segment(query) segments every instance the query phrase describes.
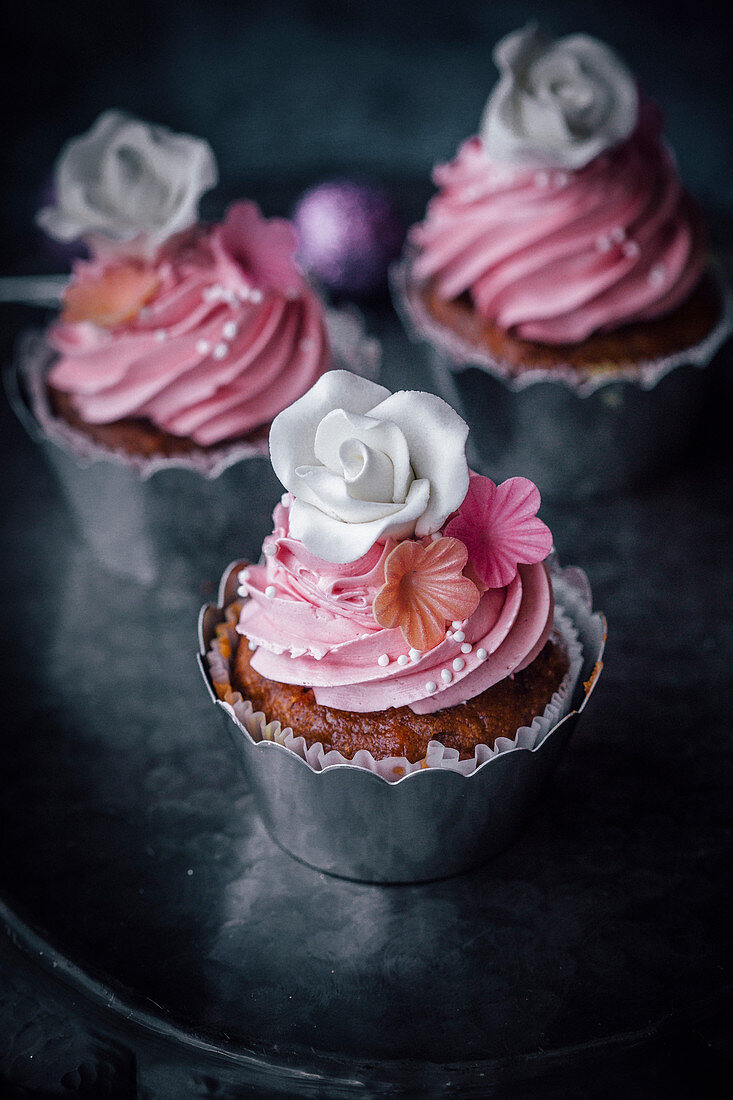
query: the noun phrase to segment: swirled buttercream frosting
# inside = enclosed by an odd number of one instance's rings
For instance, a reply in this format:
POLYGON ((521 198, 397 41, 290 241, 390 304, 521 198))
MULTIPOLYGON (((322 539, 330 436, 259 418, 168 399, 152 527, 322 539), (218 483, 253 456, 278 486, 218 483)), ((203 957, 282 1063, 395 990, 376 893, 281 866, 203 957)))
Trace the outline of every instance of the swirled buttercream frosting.
POLYGON ((706 264, 706 236, 699 213, 681 184, 673 155, 661 136, 661 113, 640 94, 638 119, 630 136, 593 157, 585 166, 573 168, 492 160, 482 137, 469 138, 452 162, 435 168, 434 177, 439 192, 429 205, 425 221, 412 230, 411 239, 417 251, 412 274, 419 283, 432 283, 439 297, 450 301, 468 293, 479 315, 520 338, 547 344, 577 344, 595 331, 610 331, 630 322, 650 320, 665 315, 683 303, 699 282, 706 264))
POLYGON ((362 713, 407 705, 417 713, 429 713, 465 701, 530 664, 546 643, 553 621, 552 586, 544 564, 519 565, 512 580, 506 586, 485 590, 470 617, 445 631, 442 642, 423 654, 408 646, 400 629, 382 627, 374 620, 373 601, 383 582, 385 562, 396 545, 393 539, 375 544, 362 558, 342 566, 315 557, 289 532, 290 497, 274 509, 274 532, 264 540, 264 563, 246 568, 240 575, 241 592, 246 598, 237 628, 255 650, 251 666, 267 679, 312 687, 318 704, 362 713))
POLYGON ((296 243, 293 230, 286 221, 263 219, 253 203, 241 203, 231 207, 224 222, 211 227, 199 226, 168 239, 150 260, 136 251, 102 250, 75 267, 62 315, 48 335, 58 357, 49 374, 50 387, 70 395, 76 412, 88 424, 107 424, 127 418, 144 418, 165 432, 208 446, 238 438, 271 421, 279 411, 303 394, 329 366, 329 349, 321 302, 303 279, 293 260, 296 243))

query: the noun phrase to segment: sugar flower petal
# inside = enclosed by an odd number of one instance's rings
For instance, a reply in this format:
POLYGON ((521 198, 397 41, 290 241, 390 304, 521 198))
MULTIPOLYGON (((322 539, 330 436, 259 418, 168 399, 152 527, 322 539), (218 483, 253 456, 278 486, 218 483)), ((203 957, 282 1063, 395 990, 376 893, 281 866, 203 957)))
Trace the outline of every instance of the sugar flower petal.
POLYGON ((432 649, 444 640, 447 623, 455 619, 466 619, 476 610, 480 596, 478 588, 461 573, 468 560, 467 548, 457 539, 444 537, 429 543, 406 540, 398 544, 385 559, 385 583, 374 598, 373 613, 378 624, 386 628, 400 628, 408 644, 423 652, 432 649))
POLYGON ((63 320, 68 323, 91 322, 101 327, 109 328, 133 319, 153 296, 158 286, 158 278, 153 270, 130 263, 109 267, 96 279, 81 279, 67 288, 64 297, 63 320))
POLYGON ((294 498, 291 519, 292 532, 313 553, 332 563, 346 563, 360 557, 376 540, 422 537, 437 531, 465 497, 469 479, 465 450, 467 424, 443 401, 433 394, 417 391, 391 393, 383 387, 344 371, 327 371, 310 391, 274 419, 270 433, 270 451, 274 472, 294 498))
POLYGON ((302 285, 302 276, 293 258, 297 247, 297 237, 292 223, 280 218, 264 219, 256 203, 243 201, 232 205, 228 209, 220 230, 221 244, 227 252, 253 280, 257 288, 274 289, 286 294, 298 292, 302 285))
POLYGON ((445 533, 462 541, 467 548, 470 565, 481 582, 489 588, 505 587, 516 576, 518 564, 535 564, 545 559, 552 547, 552 536, 550 530, 536 515, 540 502, 540 493, 536 486, 526 478, 517 477, 509 479, 498 486, 486 477, 474 475, 471 479, 467 494, 456 515, 446 526, 445 533))
POLYGON ((628 137, 636 124, 639 109, 637 85, 629 69, 607 45, 587 35, 577 33, 553 41, 533 23, 504 37, 494 49, 494 58, 501 75, 487 103, 481 125, 481 136, 488 155, 494 162, 515 165, 543 165, 580 169, 603 151, 628 137))
POLYGON ((54 204, 39 211, 36 221, 49 235, 63 242, 85 237, 96 247, 97 236, 109 246, 138 242, 135 251, 154 252, 163 241, 193 225, 198 219, 198 204, 202 195, 217 183, 218 173, 213 153, 207 142, 186 134, 176 134, 164 127, 146 123, 118 110, 108 110, 101 115, 88 132, 67 142, 57 160, 54 177, 54 204))

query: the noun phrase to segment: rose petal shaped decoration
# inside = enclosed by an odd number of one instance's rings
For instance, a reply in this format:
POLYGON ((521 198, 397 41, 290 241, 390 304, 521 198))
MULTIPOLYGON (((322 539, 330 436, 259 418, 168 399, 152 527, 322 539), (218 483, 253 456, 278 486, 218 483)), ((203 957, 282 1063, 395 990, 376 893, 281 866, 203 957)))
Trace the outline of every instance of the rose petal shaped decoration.
POLYGON ((518 563, 535 564, 544 560, 552 548, 552 535, 549 529, 536 515, 541 500, 538 488, 528 478, 512 477, 498 486, 488 478, 476 475, 471 478, 468 492, 456 515, 445 527, 446 535, 459 539, 466 545, 470 563, 479 579, 489 588, 500 588, 510 583, 516 575, 518 563))
POLYGON ((112 109, 102 113, 87 132, 67 142, 58 157, 54 172, 54 203, 40 210, 36 218, 37 224, 56 240, 71 241, 83 236, 94 251, 133 247, 133 252, 154 253, 162 242, 197 222, 199 199, 217 183, 218 173, 213 153, 206 141, 186 134, 177 134, 162 126, 148 124, 121 111, 112 109))
POLYGON ((273 470, 294 499, 291 509, 291 533, 313 554, 332 563, 345 564, 363 556, 378 539, 424 537, 438 530, 464 499, 470 476, 464 452, 468 430, 462 418, 436 394, 419 391, 400 391, 392 394, 384 387, 338 370, 325 372, 309 391, 274 418, 270 432, 270 451, 273 470))
POLYGON ((532 23, 502 38, 494 49, 494 59, 501 75, 487 103, 481 125, 481 135, 489 155, 493 160, 514 165, 546 165, 580 169, 600 153, 623 140, 632 132, 638 117, 638 90, 633 75, 612 49, 602 42, 585 34, 576 34, 553 40, 532 23))

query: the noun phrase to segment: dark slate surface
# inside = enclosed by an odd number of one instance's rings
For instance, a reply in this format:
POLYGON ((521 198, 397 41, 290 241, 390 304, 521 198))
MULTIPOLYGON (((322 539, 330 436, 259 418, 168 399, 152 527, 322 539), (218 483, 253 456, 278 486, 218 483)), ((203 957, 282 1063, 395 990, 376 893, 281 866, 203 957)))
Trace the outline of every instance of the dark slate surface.
MULTIPOLYGON (((3 703, 7 728, 2 790, 4 844, 0 872, 10 927, 23 921, 84 973, 90 1000, 112 1001, 104 1023, 114 1037, 128 1006, 180 1031, 171 1044, 185 1045, 183 1032, 245 1059, 255 1052, 287 1074, 303 1067, 332 1079, 386 1083, 407 1080, 398 1063, 408 1059, 424 1085, 518 1077, 574 1059, 572 1052, 625 1045, 665 1027, 689 1025, 725 1009, 733 967, 730 913, 733 756, 728 709, 731 681, 730 455, 709 448, 654 489, 547 512, 562 560, 583 565, 611 625, 606 668, 592 706, 551 788, 518 844, 477 873, 429 886, 380 888, 332 880, 290 860, 266 836, 194 669, 194 625, 199 595, 186 582, 185 562, 173 562, 170 581, 151 592, 99 570, 76 540, 42 459, 4 408, 1 434, 6 441, 2 543, 5 628, 3 703)), ((387 381, 400 381, 402 336, 389 313, 370 311, 390 354, 387 381)), ((420 355, 408 347, 413 383, 420 378, 420 355)))
MULTIPOLYGON (((0 901, 9 937, 0 938, 0 1087, 13 1095, 178 1097, 354 1094, 647 1097, 714 1096, 721 1072, 731 1079, 733 951, 731 913, 733 588, 729 362, 710 372, 709 408, 695 451, 681 467, 651 487, 570 507, 544 507, 562 560, 585 567, 610 626, 607 666, 590 709, 548 793, 516 845, 476 874, 429 886, 381 888, 334 881, 290 860, 268 841, 193 666, 196 611, 211 591, 191 583, 190 563, 174 560, 167 583, 148 593, 99 570, 76 539, 49 472, 4 403, 0 404, 3 769, 0 773, 0 901)), ((112 102, 211 137, 224 177, 211 209, 242 188, 272 212, 286 211, 301 187, 328 171, 368 168, 395 186, 408 215, 418 214, 429 191, 426 170, 471 130, 491 77, 488 43, 537 12, 560 32, 582 28, 612 38, 664 104, 685 174, 715 213, 716 239, 729 241, 730 154, 721 107, 731 90, 723 40, 700 6, 673 19, 629 3, 589 13, 578 4, 497 4, 405 5, 313 3, 272 7, 191 4, 174 19, 166 5, 90 13, 74 29, 49 9, 50 30, 20 38, 27 73, 22 112, 9 123, 14 157, 3 232, 7 271, 53 269, 54 261, 25 235, 37 192, 59 142, 112 102)), ((368 307, 369 325, 385 341, 386 384, 420 385, 424 359, 405 339, 386 301, 368 307)), ((7 310, 0 335, 4 358, 30 313, 7 310)))

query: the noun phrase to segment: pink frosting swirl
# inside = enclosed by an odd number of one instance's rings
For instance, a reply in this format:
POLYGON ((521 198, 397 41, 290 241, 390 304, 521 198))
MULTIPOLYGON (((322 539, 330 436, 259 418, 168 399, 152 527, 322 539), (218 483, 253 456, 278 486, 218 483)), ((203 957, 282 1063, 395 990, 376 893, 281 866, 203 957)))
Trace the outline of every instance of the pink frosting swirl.
POLYGON ((435 168, 434 179, 441 192, 430 202, 425 222, 413 228, 411 238, 419 250, 413 272, 418 281, 435 280, 438 295, 450 301, 468 290, 480 315, 522 338, 550 344, 579 342, 595 331, 613 329, 625 323, 657 318, 681 304, 698 283, 706 263, 706 237, 700 216, 680 182, 674 159, 661 134, 661 115, 654 105, 642 97, 638 124, 630 137, 577 171, 515 168, 490 162, 479 136, 467 140, 452 163, 435 168))
POLYGON ((395 542, 376 543, 360 560, 340 566, 313 556, 289 534, 289 500, 287 496, 274 512, 275 530, 262 544, 266 563, 248 567, 240 576, 240 594, 250 597, 244 602, 237 630, 258 647, 252 658, 252 668, 270 680, 313 687, 317 703, 340 709, 366 713, 406 705, 418 713, 429 713, 463 702, 531 663, 545 644, 551 630, 554 606, 551 582, 544 564, 520 565, 516 576, 506 587, 485 590, 476 610, 462 626, 459 640, 451 636, 423 655, 409 649, 399 629, 380 628, 372 616, 372 601, 384 578, 384 562, 395 542), (462 652, 467 642, 471 652, 462 652))
MULTIPOLYGON (((330 357, 322 305, 294 265, 295 235, 288 223, 274 219, 266 223, 253 203, 232 206, 222 224, 181 234, 167 241, 149 266, 157 284, 154 296, 129 320, 108 328, 86 321, 60 321, 51 328, 50 341, 59 354, 48 379, 55 389, 72 394, 75 407, 87 423, 104 424, 128 417, 144 417, 172 435, 189 437, 204 447, 241 436, 270 421, 282 409, 301 396, 328 367, 330 357)), ((101 279, 121 257, 105 252, 75 266, 73 280, 76 285, 101 279)))

